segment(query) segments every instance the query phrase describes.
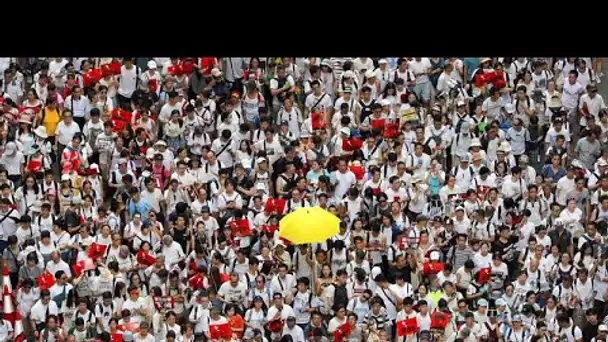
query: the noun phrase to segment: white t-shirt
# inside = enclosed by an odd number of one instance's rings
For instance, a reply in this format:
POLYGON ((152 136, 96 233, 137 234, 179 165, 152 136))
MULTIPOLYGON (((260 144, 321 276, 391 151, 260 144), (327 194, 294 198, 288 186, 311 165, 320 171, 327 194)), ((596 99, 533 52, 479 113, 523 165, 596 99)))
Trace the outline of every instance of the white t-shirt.
POLYGON ((313 93, 308 95, 305 101, 305 105, 307 109, 312 110, 313 105, 318 111, 324 111, 328 109, 333 107, 331 98, 328 94, 324 93, 318 96, 313 93))
POLYGON ((131 321, 136 323, 140 323, 145 318, 140 315, 135 311, 142 309, 147 308, 147 303, 145 299, 141 297, 140 297, 135 301, 134 301, 130 298, 125 301, 122 306, 122 310, 126 309, 130 311, 131 313, 131 321))
POLYGON ((567 81, 563 87, 563 91, 561 101, 564 108, 570 109, 577 108, 578 100, 580 94, 584 92, 584 88, 580 83, 576 82, 573 84, 567 81))
POLYGON ((130 99, 133 93, 136 89, 137 81, 137 75, 141 73, 141 71, 137 66, 133 65, 129 71, 124 64, 121 68, 121 73, 119 79, 119 83, 118 94, 130 99))
POLYGON ((429 82, 429 77, 425 74, 423 74, 426 70, 431 68, 432 66, 430 62, 429 58, 421 58, 419 62, 415 59, 409 62, 408 67, 416 76, 416 84, 419 84, 429 82), (424 75, 417 75, 422 74, 424 75))
POLYGON ((482 111, 484 111, 485 112, 487 117, 491 119, 495 119, 499 118, 501 114, 501 110, 503 106, 503 101, 501 97, 500 97, 495 101, 490 97, 488 97, 482 104, 482 111))
POLYGON ((69 145, 72 139, 75 134, 80 132, 80 127, 73 121, 67 126, 63 120, 57 124, 55 133, 59 143, 63 145, 69 145))
POLYGON ((336 171, 331 174, 331 178, 336 180, 337 184, 335 185, 335 189, 334 194, 336 198, 341 198, 347 193, 348 189, 352 187, 357 182, 354 174, 350 171, 343 173, 339 171, 336 171))
POLYGON ((224 282, 218 291, 218 294, 222 296, 226 302, 231 302, 238 303, 243 301, 246 297, 247 285, 242 282, 238 282, 236 287, 232 286, 230 282, 224 282))

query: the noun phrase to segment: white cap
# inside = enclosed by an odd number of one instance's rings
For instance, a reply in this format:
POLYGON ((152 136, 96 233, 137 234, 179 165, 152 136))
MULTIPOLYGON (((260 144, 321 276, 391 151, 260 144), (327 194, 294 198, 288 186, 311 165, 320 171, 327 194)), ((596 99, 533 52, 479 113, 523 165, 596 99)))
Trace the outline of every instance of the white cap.
POLYGON ((460 99, 457 103, 457 105, 458 107, 463 106, 465 106, 465 102, 461 100, 460 99))
POLYGON ((153 145, 158 146, 165 146, 166 148, 167 144, 164 140, 159 140, 153 145))
POLYGON ((375 77, 375 75, 374 71, 370 70, 369 70, 365 72, 365 77, 369 79, 370 78, 375 77))
POLYGON ((262 157, 256 159, 256 163, 259 164, 267 161, 266 158, 262 157))
POLYGON ((469 148, 472 147, 482 147, 481 143, 479 138, 473 138, 470 143, 469 148))
POLYGON ((217 68, 213 68, 211 71, 211 75, 214 77, 218 77, 221 76, 222 72, 217 68))
POLYGON ((384 107, 390 106, 391 105, 391 101, 387 99, 382 99, 384 100, 381 100, 380 104, 384 107))
POLYGON ((342 133, 348 136, 350 136, 351 132, 349 128, 347 127, 342 127, 340 131, 342 133))
POLYGON ((440 255, 438 251, 432 251, 429 256, 430 260, 438 260, 440 259, 440 255))
POLYGON ((157 67, 157 65, 155 61, 151 60, 149 61, 148 61, 147 65, 148 69, 156 69, 157 67))
POLYGON ((256 190, 265 190, 265 185, 262 183, 258 183, 256 186, 256 190))
POLYGON ((464 211, 465 210, 464 207, 460 206, 455 209, 456 213, 458 211, 464 211))
POLYGON ((61 177, 61 181, 69 181, 71 179, 69 174, 63 174, 61 177))
POLYGON ((345 73, 344 71, 343 77, 349 78, 353 78, 355 75, 353 71, 349 70, 348 69, 345 73))
POLYGON ((12 142, 8 142, 5 146, 5 149, 4 154, 11 156, 16 153, 17 147, 15 143, 11 141, 12 142))
POLYGON ((378 62, 378 64, 386 64, 389 62, 385 59, 380 59, 378 62))
POLYGON ((96 169, 95 170, 99 171, 99 167, 98 164, 93 163, 93 164, 90 165, 91 170, 92 169, 96 169))
POLYGON ((515 106, 513 104, 509 103, 505 105, 505 111, 510 114, 514 113, 515 111, 515 106))

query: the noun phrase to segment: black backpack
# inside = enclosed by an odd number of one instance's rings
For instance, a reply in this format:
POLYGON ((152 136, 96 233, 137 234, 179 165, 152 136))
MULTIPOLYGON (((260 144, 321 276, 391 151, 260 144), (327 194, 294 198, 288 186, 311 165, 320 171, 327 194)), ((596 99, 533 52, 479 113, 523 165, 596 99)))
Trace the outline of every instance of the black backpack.
POLYGON ((346 307, 348 303, 348 299, 347 290, 345 285, 335 285, 334 296, 334 305, 337 306, 341 306, 346 307))

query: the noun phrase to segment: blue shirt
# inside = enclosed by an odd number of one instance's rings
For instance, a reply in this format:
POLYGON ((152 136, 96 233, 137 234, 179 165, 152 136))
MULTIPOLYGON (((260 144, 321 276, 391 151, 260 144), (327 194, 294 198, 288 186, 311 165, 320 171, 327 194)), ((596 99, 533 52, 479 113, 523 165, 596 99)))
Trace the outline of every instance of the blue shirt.
POLYGON ((480 62, 480 58, 478 57, 468 57, 470 58, 465 58, 463 59, 463 63, 467 70, 466 81, 470 81, 472 77, 473 73, 473 71, 479 67, 480 62))
POLYGON ((140 214, 143 221, 147 220, 148 216, 149 213, 152 208, 151 204, 145 199, 141 198, 140 199, 136 204, 134 201, 130 200, 129 201, 128 209, 130 218, 134 218, 133 217, 136 212, 140 214))
POLYGON ((566 175, 566 171, 561 165, 557 172, 554 172, 553 168, 552 168, 551 164, 547 164, 543 167, 542 172, 542 174, 544 178, 551 178, 555 184, 558 180, 566 175))
POLYGON ((317 173, 312 170, 308 171, 306 178, 308 181, 312 181, 314 182, 318 181, 319 177, 325 175, 325 176, 329 176, 329 175, 326 170, 322 169, 321 172, 317 173))

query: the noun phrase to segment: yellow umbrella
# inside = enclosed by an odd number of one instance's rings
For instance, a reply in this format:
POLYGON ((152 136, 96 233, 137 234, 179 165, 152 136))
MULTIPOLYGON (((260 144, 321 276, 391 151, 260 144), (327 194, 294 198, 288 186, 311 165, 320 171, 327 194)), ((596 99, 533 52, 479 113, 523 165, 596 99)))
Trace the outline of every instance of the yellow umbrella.
POLYGON ((279 223, 279 236, 295 244, 317 243, 325 241, 339 232, 339 227, 340 219, 327 211, 319 207, 301 207, 285 216, 279 223))

